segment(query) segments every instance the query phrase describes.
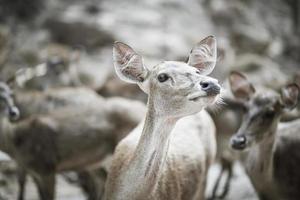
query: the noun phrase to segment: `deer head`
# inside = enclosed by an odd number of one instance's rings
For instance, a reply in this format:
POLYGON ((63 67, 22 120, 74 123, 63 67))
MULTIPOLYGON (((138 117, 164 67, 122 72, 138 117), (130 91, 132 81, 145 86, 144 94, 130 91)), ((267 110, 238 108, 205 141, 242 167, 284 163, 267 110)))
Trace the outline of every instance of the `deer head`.
POLYGON ((244 114, 242 123, 237 133, 232 136, 231 141, 231 148, 238 150, 243 150, 268 139, 274 135, 276 131, 277 125, 282 115, 286 110, 290 110, 297 105, 299 92, 299 87, 295 84, 291 84, 283 87, 280 94, 272 90, 257 91, 251 83, 247 79, 244 75, 238 72, 232 72, 229 77, 229 81, 232 92, 235 97, 244 109, 244 114))
POLYGON ((216 41, 213 36, 209 36, 200 42, 192 49, 187 63, 172 61, 165 61, 151 68, 149 68, 144 65, 142 57, 126 44, 119 42, 115 42, 113 50, 113 56, 115 69, 117 74, 121 79, 130 83, 136 83, 144 92, 148 94, 148 105, 153 108, 158 115, 165 115, 177 117, 181 117, 199 112, 202 108, 216 101, 221 89, 217 80, 207 76, 214 68, 216 63, 217 53, 216 41))
POLYGON ((3 116, 8 116, 10 120, 16 120, 19 118, 20 114, 18 108, 16 107, 12 96, 13 94, 11 90, 6 83, 2 82, 0 82, 0 115, 3 116))

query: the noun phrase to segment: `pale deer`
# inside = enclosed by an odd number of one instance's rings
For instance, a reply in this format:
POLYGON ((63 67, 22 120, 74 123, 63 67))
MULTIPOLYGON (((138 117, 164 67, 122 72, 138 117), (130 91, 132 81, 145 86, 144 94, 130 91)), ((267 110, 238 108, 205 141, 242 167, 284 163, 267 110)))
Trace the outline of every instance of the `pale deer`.
POLYGON ((197 44, 190 53, 188 63, 169 61, 162 62, 151 69, 145 67, 141 56, 130 47, 120 42, 115 43, 113 49, 113 56, 116 72, 121 79, 128 82, 138 84, 143 91, 148 94, 148 108, 145 120, 124 139, 118 145, 115 152, 105 189, 105 200, 127 200, 156 199, 173 200, 204 199, 204 193, 208 168, 213 161, 216 153, 215 128, 213 121, 203 108, 218 101, 219 94, 221 89, 217 80, 207 76, 214 68, 216 61, 216 41, 213 36, 209 36, 197 44))
POLYGON ((45 115, 37 115, 21 121, 17 123, 11 123, 9 119, 16 119, 19 115, 18 109, 15 107, 10 88, 6 84, 0 83, 0 110, 1 116, 0 131, 0 149, 8 154, 24 169, 33 177, 36 183, 42 200, 54 200, 55 173, 68 170, 80 171, 93 166, 99 162, 108 155, 112 153, 118 141, 128 133, 140 120, 144 112, 144 105, 138 102, 130 101, 118 98, 113 98, 106 101, 91 102, 88 106, 77 106, 63 108, 45 115), (123 100, 122 104, 118 103, 123 100))
POLYGON ((295 200, 300 198, 300 172, 299 174, 300 158, 299 148, 300 142, 299 132, 300 128, 300 120, 296 120, 288 123, 280 123, 280 119, 284 112, 293 108, 297 105, 299 93, 299 87, 295 84, 291 84, 282 88, 281 94, 272 90, 264 89, 256 91, 253 85, 247 80, 245 76, 237 72, 232 72, 229 79, 232 92, 237 100, 243 107, 245 112, 243 118, 242 123, 236 134, 232 136, 230 143, 232 148, 240 151, 247 150, 242 161, 254 187, 256 189, 260 199, 267 200, 295 200))

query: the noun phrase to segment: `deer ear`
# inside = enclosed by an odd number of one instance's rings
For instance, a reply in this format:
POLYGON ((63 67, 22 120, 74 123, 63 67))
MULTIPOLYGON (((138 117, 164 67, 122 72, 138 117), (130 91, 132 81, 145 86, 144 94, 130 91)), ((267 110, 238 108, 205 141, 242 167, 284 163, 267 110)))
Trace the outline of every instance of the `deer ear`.
POLYGON ((290 110, 294 108, 297 105, 300 91, 299 86, 298 88, 297 84, 290 84, 281 89, 281 96, 282 102, 285 108, 286 108, 290 110))
POLYGON ((192 66, 198 69, 203 75, 207 75, 211 73, 213 70, 215 66, 217 58, 217 44, 216 39, 212 36, 208 36, 197 44, 196 45, 191 51, 189 58, 187 63, 191 66, 192 66))
POLYGON ((255 89, 254 87, 243 74, 242 74, 238 72, 234 71, 230 73, 229 77, 229 81, 232 93, 236 98, 241 99, 247 100, 255 93, 255 89))
POLYGON ((123 43, 119 42, 115 42, 113 48, 113 60, 116 72, 120 79, 132 83, 140 83, 144 81, 147 77, 148 73, 148 71, 145 66, 144 66, 142 57, 138 54, 129 46, 123 43))
POLYGON ((300 88, 300 71, 296 72, 296 74, 294 76, 294 81, 292 82, 296 83, 300 88))

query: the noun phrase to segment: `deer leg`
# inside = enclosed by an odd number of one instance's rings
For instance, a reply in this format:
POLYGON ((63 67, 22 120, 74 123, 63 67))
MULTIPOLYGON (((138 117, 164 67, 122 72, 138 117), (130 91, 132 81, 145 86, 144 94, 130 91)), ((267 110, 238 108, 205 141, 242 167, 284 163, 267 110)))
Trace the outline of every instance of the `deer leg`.
POLYGON ((209 199, 212 200, 217 198, 217 191, 219 187, 223 173, 224 173, 224 169, 223 166, 218 176, 215 184, 213 188, 212 195, 209 199))
POLYGON ((21 168, 19 168, 17 174, 18 179, 19 191, 18 196, 18 200, 24 200, 25 190, 26 179, 26 175, 27 175, 25 170, 21 168))
POLYGON ((54 173, 50 173, 46 175, 45 174, 34 177, 34 179, 38 189, 40 200, 54 200, 55 184, 55 175, 54 173))
POLYGON ((101 199, 103 194, 104 194, 104 190, 105 182, 107 174, 104 169, 100 168, 102 169, 98 169, 91 171, 84 171, 78 172, 79 182, 82 188, 87 195, 88 196, 88 200, 99 200, 101 199))
POLYGON ((221 166, 222 168, 219 175, 213 188, 212 195, 210 199, 224 199, 228 193, 230 188, 230 181, 232 177, 233 173, 233 163, 232 159, 230 159, 224 156, 222 156, 221 161, 221 166), (227 171, 227 177, 224 184, 223 189, 223 190, 220 195, 217 195, 217 192, 220 186, 220 183, 223 176, 227 171))
POLYGON ((95 191, 95 187, 94 185, 95 183, 93 179, 90 175, 88 171, 82 171, 77 173, 79 174, 78 175, 79 183, 81 187, 84 192, 88 197, 88 199, 96 199, 95 191))
POLYGON ((230 181, 232 177, 233 173, 233 170, 231 165, 228 169, 227 167, 227 172, 228 172, 226 181, 224 185, 224 189, 219 198, 222 199, 224 199, 229 191, 230 187, 230 181))

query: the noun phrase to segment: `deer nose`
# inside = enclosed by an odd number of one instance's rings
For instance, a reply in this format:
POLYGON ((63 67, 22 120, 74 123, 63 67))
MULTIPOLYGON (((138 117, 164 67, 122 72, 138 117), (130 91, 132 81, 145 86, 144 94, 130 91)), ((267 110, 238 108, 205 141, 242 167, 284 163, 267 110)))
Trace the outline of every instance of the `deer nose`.
POLYGON ((20 116, 20 113, 18 108, 14 106, 10 108, 9 109, 9 118, 13 121, 18 120, 20 116))
POLYGON ((230 144, 231 142, 231 147, 234 149, 238 150, 242 150, 246 148, 246 145, 247 141, 245 136, 241 135, 239 136, 233 136, 231 139, 230 144))
POLYGON ((220 89, 221 89, 219 85, 217 83, 210 81, 201 81, 200 84, 202 90, 206 92, 208 96, 214 96, 219 94, 220 93, 220 89))

